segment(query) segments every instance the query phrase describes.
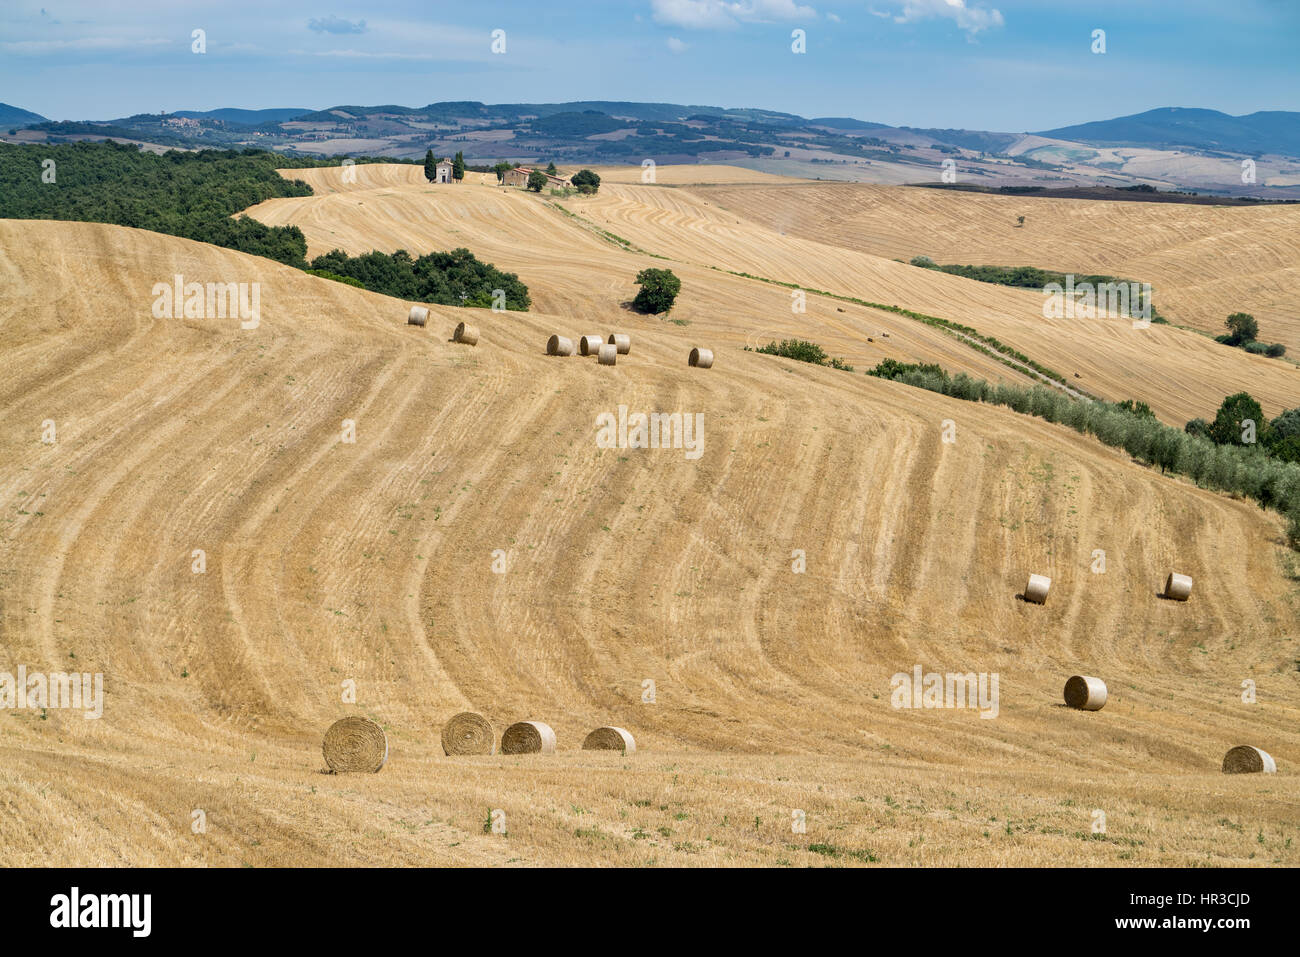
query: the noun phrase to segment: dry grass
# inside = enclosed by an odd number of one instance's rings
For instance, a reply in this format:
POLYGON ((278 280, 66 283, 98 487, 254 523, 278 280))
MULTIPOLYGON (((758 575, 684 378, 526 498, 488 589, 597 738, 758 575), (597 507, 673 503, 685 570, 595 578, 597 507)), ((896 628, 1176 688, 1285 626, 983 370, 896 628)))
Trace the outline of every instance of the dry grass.
MULTIPOLYGON (((568 217, 550 199, 515 189, 428 186, 416 167, 361 166, 343 193, 338 169, 292 171, 321 189, 323 196, 269 200, 250 212, 269 224, 292 224, 304 229, 312 256, 339 247, 356 254, 372 249, 472 247, 480 257, 519 274, 529 286, 537 310, 572 317, 574 333, 579 319, 607 324, 637 291, 631 279, 645 266, 672 268, 684 285, 671 317, 716 343, 760 344, 774 338, 812 339, 861 369, 888 357, 939 364, 988 379, 1027 382, 1018 373, 940 332, 904 317, 810 294, 805 314, 792 312, 792 292, 786 288, 718 272, 740 272, 867 301, 895 305, 969 325, 1027 354, 1097 396, 1144 399, 1164 421, 1180 426, 1193 417, 1210 417, 1225 395, 1248 389, 1272 416, 1294 405, 1300 390, 1300 368, 1218 345, 1203 335, 1162 325, 1134 331, 1129 319, 1043 319, 1041 294, 934 273, 840 244, 835 231, 803 237, 797 216, 821 216, 825 189, 881 191, 880 187, 777 183, 718 189, 610 184, 596 196, 559 200, 568 217), (763 221, 755 221, 756 207, 771 207, 763 221)), ((1130 232, 1129 218, 1103 219, 1118 235, 1130 232)), ((1189 207, 1163 205, 1148 207, 1173 218, 1189 207)), ((1240 241, 1236 232, 1220 236, 1224 247, 1240 241)), ((897 190, 942 198, 936 190, 897 190)), ((1275 212, 1300 218, 1300 210, 1289 207, 1275 212)), ((990 233, 989 248, 998 249, 999 234, 990 233)), ((904 229, 907 217, 889 214, 904 229)), ((1246 209, 1226 213, 1254 214, 1267 211, 1246 209)), ((1255 309, 1253 299, 1234 308, 1255 309)))
MULTIPOLYGON (((0 712, 0 835, 12 864, 575 864, 1297 864, 1294 774, 1300 760, 1295 583, 1281 572, 1280 525, 1271 513, 1155 474, 1064 428, 854 374, 743 352, 745 327, 812 338, 839 355, 881 316, 854 306, 790 315, 788 291, 684 263, 681 312, 691 328, 613 311, 648 257, 623 251, 531 197, 483 188, 397 190, 372 186, 354 214, 343 191, 295 205, 313 243, 364 249, 373 229, 406 248, 462 243, 531 284, 539 312, 477 315, 485 348, 470 351, 404 325, 389 299, 230 251, 140 231, 92 224, 0 221, 0 503, 0 625, 8 666, 105 673, 103 720, 57 710, 0 712), (196 281, 261 281, 262 325, 243 332, 233 320, 153 319, 149 288, 179 272, 196 281), (438 738, 442 719, 472 709, 502 729, 521 715, 544 715, 561 741, 555 756, 444 758, 438 738), (892 709, 889 676, 919 663, 929 670, 999 672, 1000 714, 892 709), (705 414, 705 455, 596 448, 594 417, 618 407, 705 414), (383 725, 392 751, 380 775, 323 776, 319 734, 339 715, 341 683, 355 681, 358 711, 383 725), (635 335, 638 349, 613 368, 548 360, 539 346, 552 331, 612 326, 635 335), (1060 705, 1061 674, 1104 673, 1112 695, 1104 712, 1083 715, 1060 705), (1221 776, 1221 755, 1246 740, 1277 757, 1278 775, 1221 776), (1192 603, 1160 602, 1151 572, 1176 558, 1198 587, 1192 603), (587 731, 611 723, 636 735, 635 756, 579 751, 587 731), (1013 600, 1028 567, 1053 577, 1052 602, 1040 607, 1013 600), (725 356, 704 376, 682 361, 692 342, 714 342, 725 356), (506 812, 506 836, 484 829, 491 808, 506 812), (1090 835, 1092 809, 1106 811, 1108 835, 1090 835), (1242 678, 1258 682, 1258 704, 1240 702, 1242 678), (44 419, 58 423, 57 445, 39 442, 44 419), (207 834, 191 833, 191 810, 207 812, 207 834), (356 421, 356 443, 339 442, 341 420, 356 421), (1105 575, 1088 570, 1096 548, 1109 556, 1105 575), (957 444, 940 443, 943 420, 957 423, 957 444), (790 833, 793 810, 806 812, 807 834, 790 833), (791 573, 794 549, 806 551, 807 573, 791 573), (192 574, 192 550, 202 548, 208 571, 192 574)), ((894 327, 916 357, 966 349, 906 323, 894 327)), ((432 306, 433 328, 450 328, 463 312, 432 306)))
POLYGON ((1012 197, 922 189, 822 183, 781 189, 719 188, 700 191, 700 196, 763 226, 792 235, 892 259, 926 255, 943 264, 1024 265, 1080 274, 1106 274, 1154 285, 1157 308, 1176 322, 1220 334, 1227 314, 1251 311, 1260 322, 1265 340, 1283 342, 1292 353, 1300 352, 1300 316, 1294 308, 1294 290, 1300 282, 1300 206, 1237 207, 1012 197))

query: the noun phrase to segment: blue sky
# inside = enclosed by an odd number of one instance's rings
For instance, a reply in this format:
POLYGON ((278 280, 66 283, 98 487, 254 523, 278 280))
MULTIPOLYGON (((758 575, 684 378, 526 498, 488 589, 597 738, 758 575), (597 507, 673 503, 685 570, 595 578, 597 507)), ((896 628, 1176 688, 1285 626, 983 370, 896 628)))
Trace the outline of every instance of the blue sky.
POLYGON ((612 0, 405 2, 220 2, 7 0, 0 9, 0 100, 58 119, 102 119, 135 113, 225 107, 325 107, 342 104, 421 106, 433 101, 548 102, 582 99, 640 100, 775 109, 810 116, 849 116, 897 125, 1026 131, 1122 115, 1161 106, 1205 107, 1235 114, 1274 109, 1300 109, 1300 0, 1037 0, 827 0, 612 0), (793 29, 805 30, 807 53, 791 53, 793 29), (506 53, 493 54, 491 33, 504 28, 506 53), (206 53, 192 53, 193 30, 206 31, 206 53), (1092 32, 1105 30, 1106 53, 1092 53, 1092 32))

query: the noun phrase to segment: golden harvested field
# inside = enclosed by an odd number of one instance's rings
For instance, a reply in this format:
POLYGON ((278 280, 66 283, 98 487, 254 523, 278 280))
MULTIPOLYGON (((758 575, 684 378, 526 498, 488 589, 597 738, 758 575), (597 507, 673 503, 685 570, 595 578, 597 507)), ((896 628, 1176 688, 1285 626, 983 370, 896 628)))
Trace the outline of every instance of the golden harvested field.
MULTIPOLYGON (((0 630, 9 666, 104 673, 104 716, 95 722, 63 709, 0 711, 0 835, 12 864, 425 865, 1292 865, 1300 863, 1295 767, 1300 760, 1299 584, 1275 514, 1157 473, 1061 426, 863 376, 861 367, 889 354, 1017 381, 1006 367, 908 318, 810 295, 806 314, 791 314, 789 290, 708 268, 742 269, 931 312, 990 331, 1028 327, 1023 296, 741 223, 683 189, 611 185, 592 200, 560 200, 578 219, 520 191, 420 185, 418 168, 358 167, 355 185, 309 170, 320 196, 263 203, 258 219, 301 224, 313 250, 467 247, 528 283, 535 310, 504 314, 432 306, 429 328, 405 326, 407 304, 232 251, 133 229, 92 224, 0 221, 0 630), (442 721, 465 708, 484 712, 498 730, 525 717, 550 722, 560 741, 555 756, 445 758, 438 743, 442 721), (244 330, 236 319, 154 318, 152 287, 180 273, 190 282, 260 282, 261 323, 244 330), (999 713, 891 707, 890 677, 919 665, 927 672, 997 672, 999 713), (703 451, 599 449, 595 418, 618 409, 701 414, 703 451), (379 775, 324 775, 320 741, 328 725, 345 714, 369 715, 387 728, 390 762, 379 775), (684 281, 675 324, 625 311, 636 270, 668 264, 684 281), (630 332, 633 349, 613 367, 543 355, 547 335, 630 332), (856 375, 743 351, 745 340, 806 336, 860 365, 856 375), (1105 677, 1112 701, 1096 714, 1063 708, 1060 688, 1076 672, 1105 677), (1220 775, 1223 752, 1249 742, 1277 758, 1278 775, 1220 775), (608 723, 632 730, 639 749, 629 756, 579 751, 585 732, 608 723), (1155 595, 1174 568, 1196 579, 1191 602, 1164 602, 1155 595), (1016 600, 1031 570, 1054 579, 1046 606, 1016 600), (476 348, 447 341, 462 318, 482 327, 476 348), (712 370, 686 367, 692 345, 715 348, 712 370), (622 248, 593 229, 602 227, 671 262, 622 248), (484 833, 490 809, 504 810, 508 834, 484 833), (206 811, 207 833, 191 832, 193 810, 206 811), (1258 702, 1241 702, 1244 679, 1257 683, 1258 702), (1095 809, 1106 813, 1106 834, 1091 834, 1095 809)), ((1181 330, 1154 329, 1146 362, 1118 329, 1081 360, 1105 382, 1172 391, 1160 408, 1173 417, 1248 369, 1181 330)), ((1277 405, 1285 389, 1257 372, 1250 390, 1277 405)))
MULTIPOLYGON (((728 270, 882 304, 899 306, 969 325, 1021 351, 1101 398, 1145 400, 1168 423, 1179 425, 1194 417, 1210 417, 1224 396, 1249 389, 1271 417, 1298 403, 1300 367, 1226 348, 1198 334, 1162 325, 1135 330, 1128 318, 1043 319, 1041 294, 931 272, 839 245, 785 234, 720 207, 708 189, 637 185, 606 185, 596 197, 555 198, 470 183, 445 190, 426 183, 418 166, 356 166, 354 183, 342 184, 339 169, 292 170, 324 196, 267 200, 249 214, 271 225, 297 225, 305 231, 311 257, 338 247, 355 254, 375 249, 467 247, 528 283, 538 310, 594 319, 616 313, 636 292, 632 279, 641 267, 670 265, 695 294, 683 297, 678 317, 691 321, 689 329, 739 343, 796 335, 816 341, 856 365, 870 367, 887 355, 932 361, 988 379, 1018 379, 1017 373, 940 332, 908 318, 809 294, 807 314, 791 315, 789 288, 719 273, 728 270), (632 251, 595 229, 629 242, 632 251)), ((736 188, 771 193, 776 204, 790 191, 822 189, 820 184, 736 188)), ((657 170, 661 183, 674 168, 657 170)))
POLYGON ((721 186, 700 191, 707 200, 770 229, 883 257, 907 260, 925 254, 940 263, 1033 266, 1069 273, 1110 275, 1153 284, 1157 308, 1175 322, 1220 335, 1227 314, 1249 311, 1259 320, 1264 339, 1284 343, 1292 354, 1300 352, 1300 312, 1295 307, 1294 289, 1300 284, 1300 205, 1245 207, 1014 197, 918 188, 897 188, 821 183, 780 189, 721 186))
MULTIPOLYGON (((693 185, 758 184, 783 185, 802 181, 784 176, 738 166, 701 164, 697 165, 661 165, 655 167, 653 175, 655 183, 663 185, 693 185)), ((646 174, 641 166, 593 166, 602 178, 602 183, 615 184, 642 184, 646 174)), ((564 172, 570 174, 578 170, 565 167, 564 172)))

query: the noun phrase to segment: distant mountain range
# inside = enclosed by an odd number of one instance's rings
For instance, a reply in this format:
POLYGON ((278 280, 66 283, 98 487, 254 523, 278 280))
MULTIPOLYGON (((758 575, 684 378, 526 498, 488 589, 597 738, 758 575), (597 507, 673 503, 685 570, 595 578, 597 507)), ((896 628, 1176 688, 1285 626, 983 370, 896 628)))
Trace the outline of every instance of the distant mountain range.
POLYGON ((313 155, 369 155, 418 160, 429 150, 442 157, 462 151, 468 164, 486 166, 500 160, 568 164, 640 164, 649 157, 657 164, 729 163, 793 176, 886 183, 937 182, 945 169, 971 186, 998 188, 1006 186, 1190 189, 1216 194, 1288 198, 1300 191, 1300 173, 1287 161, 1266 164, 1256 185, 1241 183, 1239 159, 1270 154, 1300 159, 1300 113, 1273 111, 1237 117, 1211 110, 1171 108, 1029 134, 978 130, 898 127, 846 117, 811 118, 764 109, 617 101, 494 104, 452 100, 419 107, 342 105, 323 110, 284 108, 253 110, 232 108, 132 116, 100 121, 49 121, 34 113, 0 104, 0 138, 19 143, 112 137, 147 144, 149 148, 258 148, 313 155), (1116 148, 1168 151, 1172 156, 1116 152, 1116 148))
POLYGON ((1103 146, 1133 146, 1153 148, 1169 148, 1180 147, 1245 154, 1271 153, 1300 157, 1300 112, 1271 111, 1235 116, 1212 110, 1169 107, 1118 118, 1043 131, 1035 135, 1103 146))
POLYGON ((46 118, 38 114, 0 102, 0 126, 7 128, 14 128, 23 127, 37 123, 45 122, 46 118))

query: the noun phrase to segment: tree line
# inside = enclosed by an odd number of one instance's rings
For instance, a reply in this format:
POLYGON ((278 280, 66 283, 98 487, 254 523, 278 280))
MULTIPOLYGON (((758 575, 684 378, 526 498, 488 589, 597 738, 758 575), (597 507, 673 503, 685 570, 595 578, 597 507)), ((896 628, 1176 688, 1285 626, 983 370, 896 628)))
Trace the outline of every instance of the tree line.
MULTIPOLYGON (((276 169, 338 166, 340 158, 306 158, 254 149, 148 152, 131 145, 106 141, 69 144, 0 145, 0 218, 97 222, 140 228, 233 249, 337 279, 347 279, 370 290, 406 299, 450 305, 493 306, 496 290, 504 290, 506 309, 525 310, 531 305, 527 288, 516 276, 479 261, 465 248, 413 257, 404 251, 350 257, 337 249, 308 263, 306 238, 297 226, 271 226, 237 213, 267 199, 313 195, 310 185, 280 175, 276 169)), ((384 158, 358 158, 354 163, 390 162, 384 158)))

